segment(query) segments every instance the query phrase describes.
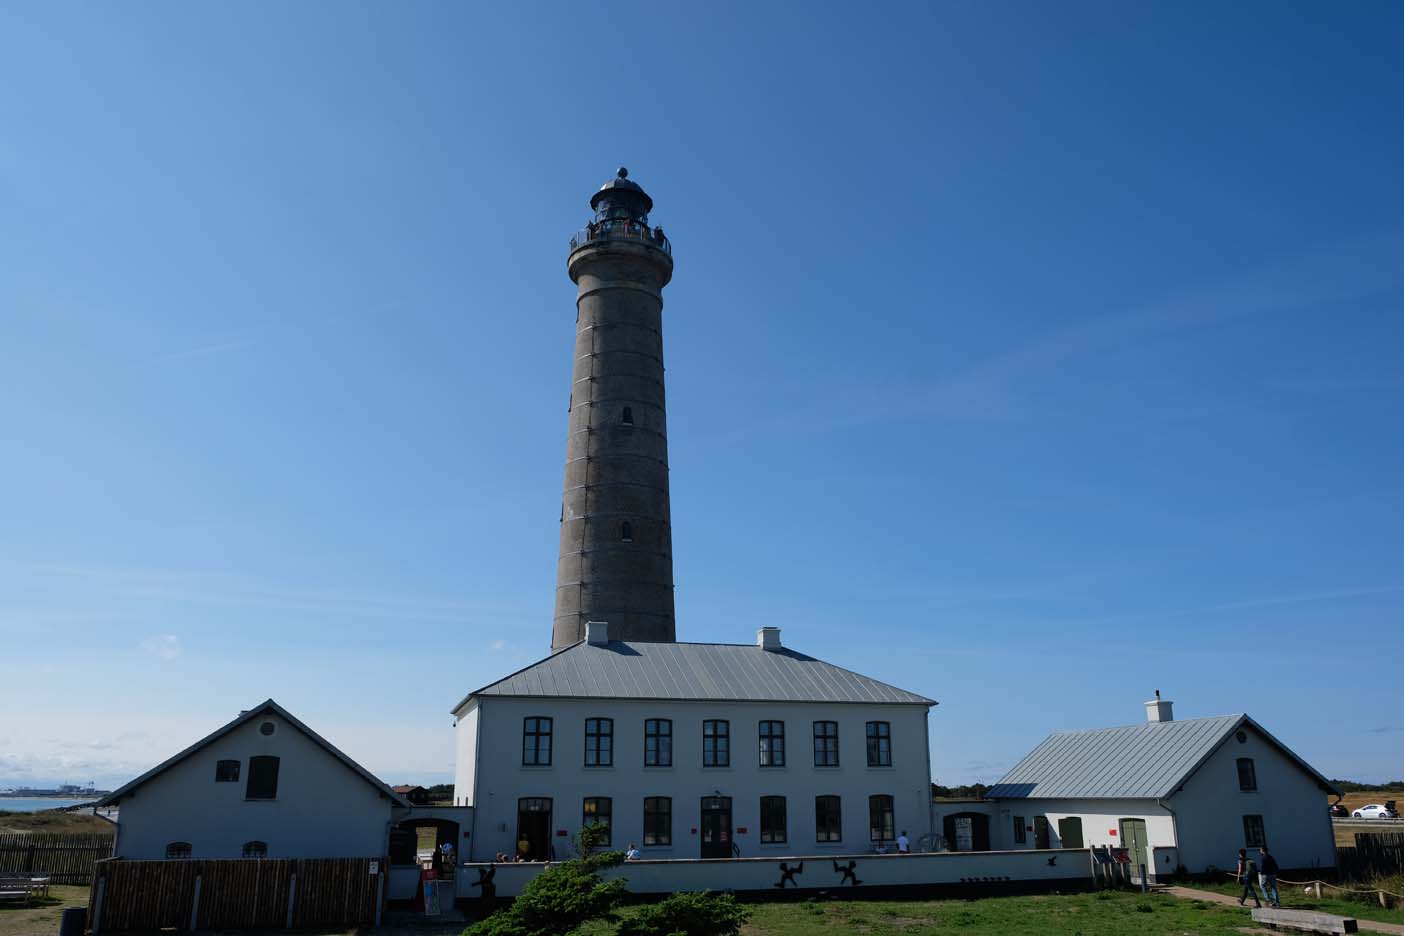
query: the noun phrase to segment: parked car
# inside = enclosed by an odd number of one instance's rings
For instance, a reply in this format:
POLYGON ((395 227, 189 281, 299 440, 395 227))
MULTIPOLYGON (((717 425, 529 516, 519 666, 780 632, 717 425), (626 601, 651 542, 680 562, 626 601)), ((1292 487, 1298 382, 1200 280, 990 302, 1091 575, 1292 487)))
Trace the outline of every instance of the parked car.
POLYGON ((1329 815, 1333 818, 1346 818, 1350 816, 1349 810, 1341 803, 1334 803, 1329 808, 1329 815))
POLYGON ((1398 813, 1384 804, 1368 804, 1354 810, 1352 814, 1354 818, 1373 819, 1399 819, 1398 813))

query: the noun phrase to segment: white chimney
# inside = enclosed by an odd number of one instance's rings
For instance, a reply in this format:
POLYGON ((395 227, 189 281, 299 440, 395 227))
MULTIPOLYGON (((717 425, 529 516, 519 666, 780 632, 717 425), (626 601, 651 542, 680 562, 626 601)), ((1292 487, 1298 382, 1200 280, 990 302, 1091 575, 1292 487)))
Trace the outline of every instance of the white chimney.
POLYGON ((781 648, 780 635, 780 628, 776 627, 761 627, 757 632, 756 645, 763 650, 777 650, 781 648))
POLYGON ((1155 699, 1145 702, 1148 723, 1172 722, 1173 718, 1172 701, 1161 699, 1159 690, 1155 690, 1155 699))
POLYGON ((608 630, 608 623, 601 621, 587 621, 586 626, 586 643, 592 646, 603 646, 609 643, 608 630))

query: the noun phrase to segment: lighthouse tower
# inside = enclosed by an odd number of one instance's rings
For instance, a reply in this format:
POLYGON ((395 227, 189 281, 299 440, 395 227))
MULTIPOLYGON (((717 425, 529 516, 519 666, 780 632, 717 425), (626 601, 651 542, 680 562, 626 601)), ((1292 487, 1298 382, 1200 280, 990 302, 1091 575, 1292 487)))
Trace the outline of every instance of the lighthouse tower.
POLYGON ((622 169, 590 199, 595 218, 572 239, 567 272, 578 287, 576 335, 569 412, 552 651, 584 640, 586 621, 605 621, 612 640, 668 642, 676 640, 675 629, 662 332, 662 292, 673 272, 671 246, 660 227, 650 227, 651 197, 622 169))

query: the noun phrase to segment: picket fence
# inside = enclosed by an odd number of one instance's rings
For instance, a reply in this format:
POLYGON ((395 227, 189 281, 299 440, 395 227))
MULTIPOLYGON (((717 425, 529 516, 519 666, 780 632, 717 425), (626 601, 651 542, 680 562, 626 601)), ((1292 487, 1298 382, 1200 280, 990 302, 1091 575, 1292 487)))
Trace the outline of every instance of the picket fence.
POLYGON ((0 875, 23 874, 49 876, 51 883, 73 885, 87 884, 91 881, 94 863, 111 855, 114 841, 114 835, 101 833, 9 833, 0 835, 0 875))
POLYGON ((292 929, 378 925, 384 902, 386 859, 324 858, 320 859, 222 859, 144 860, 106 859, 96 864, 89 902, 88 927, 94 935, 108 932, 211 929, 292 929))

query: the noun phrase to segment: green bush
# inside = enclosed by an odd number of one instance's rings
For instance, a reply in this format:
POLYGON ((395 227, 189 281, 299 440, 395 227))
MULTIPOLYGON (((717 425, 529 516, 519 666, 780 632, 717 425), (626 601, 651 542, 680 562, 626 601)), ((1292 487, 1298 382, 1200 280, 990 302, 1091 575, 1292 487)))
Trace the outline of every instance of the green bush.
POLYGON ((599 874, 600 870, 622 864, 624 855, 618 851, 592 854, 548 867, 533 879, 511 905, 466 929, 463 936, 564 936, 590 920, 615 920, 614 912, 626 895, 626 881, 622 879, 604 881, 599 874))
POLYGON ((749 917, 749 911, 737 902, 733 894, 676 893, 655 904, 645 907, 634 917, 622 923, 617 931, 619 936, 736 936, 749 917))

